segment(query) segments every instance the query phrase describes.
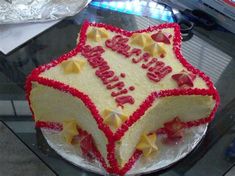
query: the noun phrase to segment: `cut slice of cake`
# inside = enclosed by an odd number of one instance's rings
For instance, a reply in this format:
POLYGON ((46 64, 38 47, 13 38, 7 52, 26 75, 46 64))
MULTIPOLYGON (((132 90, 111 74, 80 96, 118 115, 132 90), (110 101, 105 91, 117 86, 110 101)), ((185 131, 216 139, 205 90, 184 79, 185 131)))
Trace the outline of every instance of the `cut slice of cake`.
MULTIPOLYGON (((158 129, 164 128, 166 124, 176 119, 182 123, 184 127, 191 127, 210 122, 213 118, 219 102, 219 96, 210 79, 203 73, 188 63, 180 53, 181 38, 179 26, 173 23, 150 27, 144 30, 130 32, 109 25, 85 22, 82 27, 78 40, 78 44, 75 49, 48 64, 35 69, 28 78, 26 83, 27 97, 37 126, 50 128, 61 131, 67 142, 71 142, 76 133, 76 129, 80 129, 90 134, 97 150, 96 155, 109 173, 123 174, 127 172, 142 153, 147 157, 159 149, 155 145, 156 138, 155 133, 158 129)), ((85 143, 89 143, 90 138, 85 143)))

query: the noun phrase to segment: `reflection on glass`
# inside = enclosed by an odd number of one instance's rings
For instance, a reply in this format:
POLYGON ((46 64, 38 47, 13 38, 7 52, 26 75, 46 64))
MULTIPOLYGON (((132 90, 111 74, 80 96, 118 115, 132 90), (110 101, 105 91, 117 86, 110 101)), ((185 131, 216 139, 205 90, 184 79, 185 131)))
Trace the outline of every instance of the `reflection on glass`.
POLYGON ((124 1, 120 0, 120 1, 115 0, 111 1, 105 0, 93 0, 91 3, 91 5, 101 8, 107 9, 124 13, 142 16, 145 16, 160 20, 169 22, 173 22, 173 19, 170 11, 166 9, 165 8, 165 7, 152 1, 146 0, 134 0, 124 1))

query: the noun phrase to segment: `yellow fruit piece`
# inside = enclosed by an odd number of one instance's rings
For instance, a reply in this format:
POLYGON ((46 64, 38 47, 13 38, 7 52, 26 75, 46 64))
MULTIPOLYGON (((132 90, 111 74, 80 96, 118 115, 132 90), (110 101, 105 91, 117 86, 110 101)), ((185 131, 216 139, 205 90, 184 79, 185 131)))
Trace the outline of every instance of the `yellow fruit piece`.
POLYGON ((127 116, 122 113, 120 109, 115 110, 105 109, 103 112, 104 123, 105 123, 111 126, 116 129, 116 128, 120 127, 122 123, 126 120, 127 120, 127 116))
POLYGON ((102 38, 108 38, 109 35, 106 29, 102 28, 95 28, 93 27, 88 31, 87 36, 88 38, 96 42, 98 42, 102 40, 102 38))
POLYGON ((81 60, 70 59, 68 60, 63 62, 62 65, 63 68, 65 73, 67 74, 72 73, 80 73, 80 72, 84 66, 85 65, 85 61, 81 60))
POLYGON ((148 135, 144 134, 142 135, 140 140, 136 147, 136 149, 137 149, 143 152, 143 155, 146 157, 150 156, 151 154, 157 151, 158 151, 158 146, 157 148, 156 141, 157 137, 155 133, 148 135))
POLYGON ((165 54, 166 52, 163 47, 164 46, 159 45, 161 44, 155 43, 151 43, 153 44, 147 45, 148 46, 144 47, 144 51, 148 52, 152 57, 159 56, 162 54, 165 54))
POLYGON ((145 46, 150 44, 154 42, 153 41, 149 35, 150 34, 143 34, 145 33, 138 34, 140 33, 136 33, 132 35, 131 38, 131 44, 134 44, 141 47, 145 47, 145 46))
POLYGON ((72 120, 68 121, 64 121, 63 124, 63 131, 62 129, 61 134, 67 143, 71 144, 73 137, 79 134, 78 129, 77 131, 77 126, 78 126, 76 121, 75 120, 72 120))

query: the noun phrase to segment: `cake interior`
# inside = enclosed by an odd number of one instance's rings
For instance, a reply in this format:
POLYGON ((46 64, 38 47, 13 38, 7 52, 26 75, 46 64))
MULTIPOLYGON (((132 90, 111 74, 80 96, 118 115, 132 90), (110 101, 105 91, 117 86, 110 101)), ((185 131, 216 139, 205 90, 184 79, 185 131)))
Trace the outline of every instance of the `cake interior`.
MULTIPOLYGON (((133 125, 125 134, 120 141, 116 142, 116 157, 121 167, 125 164, 132 155, 139 140, 142 134, 153 132, 162 127, 164 123, 169 121, 176 117, 180 117, 181 120, 185 122, 195 120, 202 118, 208 117, 214 106, 215 102, 211 96, 200 96, 188 95, 186 96, 177 96, 163 97, 156 100, 151 108, 146 112, 142 118, 135 123, 133 125)), ((87 108, 80 99, 74 97, 68 93, 62 92, 53 88, 38 84, 39 83, 33 83, 33 88, 30 95, 31 105, 34 111, 36 121, 57 122, 63 123, 61 122, 68 120, 76 120, 80 127, 92 135, 96 145, 107 163, 107 153, 106 146, 108 142, 106 137, 103 132, 99 130, 96 122, 87 108)))
POLYGON ((35 121, 56 122, 61 124, 65 121, 76 120, 79 127, 86 131, 93 136, 94 141, 97 148, 100 152, 103 157, 106 161, 108 163, 106 159, 107 153, 106 147, 107 139, 102 131, 98 129, 98 126, 96 122, 88 109, 81 100, 75 97, 68 93, 62 92, 53 88, 39 84, 34 82, 32 92, 31 90, 30 96, 31 106, 34 112, 35 121))
POLYGON ((139 141, 142 134, 145 133, 147 134, 156 131, 156 129, 162 128, 164 123, 171 121, 175 117, 179 117, 181 121, 185 122, 192 121, 208 117, 213 108, 215 104, 215 100, 210 96, 202 96, 189 95, 185 96, 176 96, 178 97, 173 96, 160 98, 155 101, 153 106, 146 112, 142 118, 132 125, 125 134, 117 144, 120 147, 117 147, 118 151, 116 151, 117 158, 119 159, 119 163, 122 165, 130 158, 133 153, 133 150, 139 141))

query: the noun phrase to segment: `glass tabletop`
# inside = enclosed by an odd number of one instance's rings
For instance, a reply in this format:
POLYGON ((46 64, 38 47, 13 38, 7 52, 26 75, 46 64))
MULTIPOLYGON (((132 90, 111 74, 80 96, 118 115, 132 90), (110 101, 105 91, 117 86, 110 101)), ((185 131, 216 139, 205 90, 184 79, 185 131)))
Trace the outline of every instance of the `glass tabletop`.
MULTIPOLYGON (((96 175, 74 166, 63 159, 49 148, 41 134, 40 130, 34 128, 34 124, 25 98, 24 83, 27 76, 35 67, 47 63, 74 48, 76 44, 76 38, 82 23, 86 18, 90 21, 107 23, 127 30, 134 30, 141 29, 164 22, 154 17, 145 17, 140 14, 134 15, 98 7, 93 4, 88 6, 80 13, 72 17, 63 20, 55 25, 16 49, 7 55, 0 53, 0 120, 4 121, 23 142, 43 161, 55 174, 64 176, 71 175, 96 175)), ((195 150, 186 157, 172 166, 160 172, 148 175, 178 176, 176 175, 197 176, 212 175, 217 176, 224 175, 232 168, 235 163, 235 149, 231 151, 228 147, 235 137, 234 131, 235 125, 235 35, 225 30, 221 30, 207 31, 197 26, 194 30, 194 36, 189 40, 182 43, 182 52, 189 62, 210 76, 219 92, 221 99, 221 104, 213 122, 209 126, 207 134, 195 150)))

